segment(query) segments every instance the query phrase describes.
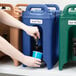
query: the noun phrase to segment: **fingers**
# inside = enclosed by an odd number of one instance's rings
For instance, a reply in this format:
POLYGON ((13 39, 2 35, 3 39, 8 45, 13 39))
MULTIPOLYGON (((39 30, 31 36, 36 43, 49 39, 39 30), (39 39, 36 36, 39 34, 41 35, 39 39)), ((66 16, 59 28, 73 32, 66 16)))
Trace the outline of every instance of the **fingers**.
POLYGON ((37 62, 34 64, 41 65, 41 62, 37 62))
POLYGON ((40 40, 40 34, 37 32, 38 33, 33 35, 33 36, 35 39, 39 38, 40 40))
POLYGON ((36 27, 37 31, 36 30, 36 35, 40 40, 40 34, 38 28, 39 27, 36 27))
POLYGON ((35 37, 33 38, 37 39, 37 36, 33 34, 32 37, 35 37))
POLYGON ((36 59, 36 64, 40 64, 39 65, 41 64, 41 60, 40 59, 36 59))
POLYGON ((40 59, 36 59, 35 62, 34 67, 40 67, 41 63, 41 60, 40 59))
POLYGON ((28 57, 25 62, 24 64, 30 67, 40 67, 41 63, 41 60, 39 59, 27 56, 25 57, 28 57))
POLYGON ((37 33, 37 36, 40 40, 40 35, 39 30, 37 33))
POLYGON ((41 59, 34 58, 37 59, 35 60, 41 62, 41 59))
POLYGON ((33 67, 40 67, 40 65, 36 64, 35 63, 33 67))
POLYGON ((38 30, 33 36, 35 39, 39 38, 40 40, 40 34, 38 30))
POLYGON ((31 67, 40 67, 41 63, 41 60, 36 58, 34 58, 34 62, 32 66, 31 64, 31 67))
POLYGON ((35 62, 32 67, 40 67, 41 63, 42 62, 35 61, 35 62))

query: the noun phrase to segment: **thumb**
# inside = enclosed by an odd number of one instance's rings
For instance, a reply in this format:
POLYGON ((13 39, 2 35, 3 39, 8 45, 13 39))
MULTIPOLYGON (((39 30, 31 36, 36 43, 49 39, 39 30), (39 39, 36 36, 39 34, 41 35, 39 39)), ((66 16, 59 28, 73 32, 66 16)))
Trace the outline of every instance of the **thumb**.
POLYGON ((40 40, 40 34, 38 30, 36 37, 38 37, 40 40))

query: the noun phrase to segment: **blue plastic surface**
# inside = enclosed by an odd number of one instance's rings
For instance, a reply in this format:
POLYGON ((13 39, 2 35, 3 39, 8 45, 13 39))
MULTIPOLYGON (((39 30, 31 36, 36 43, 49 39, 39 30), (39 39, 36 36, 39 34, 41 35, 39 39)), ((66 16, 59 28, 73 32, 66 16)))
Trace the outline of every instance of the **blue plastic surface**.
POLYGON ((54 53, 53 51, 52 55, 53 53, 53 60, 54 58, 53 63, 54 64, 58 61, 59 57, 59 21, 60 11, 61 13, 59 6, 55 4, 46 4, 47 7, 52 8, 56 8, 53 10, 54 9, 49 9, 49 13, 53 13, 55 15, 53 27, 53 41, 52 45, 54 53))
MULTIPOLYGON (((59 14, 59 9, 57 8, 58 10, 52 11, 50 9, 50 12, 46 5, 42 4, 44 5, 40 4, 36 5, 38 4, 35 5, 31 5, 27 6, 26 10, 27 11, 23 12, 22 17, 22 22, 27 25, 30 26, 37 26, 39 28, 40 34, 40 38, 39 42, 40 40, 39 44, 42 45, 43 55, 43 59, 45 62, 49 70, 50 69, 54 66, 54 63, 55 65, 58 59, 57 54, 58 56, 58 50, 56 50, 58 47, 58 26, 59 14), (32 8, 41 8, 41 10, 31 11, 32 8)), ((34 48, 34 42, 35 42, 33 38, 29 36, 23 31, 23 52, 25 55, 32 56, 33 46, 34 48)))

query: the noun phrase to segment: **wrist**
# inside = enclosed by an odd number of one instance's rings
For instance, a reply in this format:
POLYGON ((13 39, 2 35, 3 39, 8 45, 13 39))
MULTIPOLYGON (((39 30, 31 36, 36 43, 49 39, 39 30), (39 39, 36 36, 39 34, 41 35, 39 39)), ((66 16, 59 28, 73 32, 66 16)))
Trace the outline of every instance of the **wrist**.
POLYGON ((26 56, 24 55, 21 60, 22 63, 26 65, 27 65, 28 56, 26 56))
POLYGON ((28 26, 24 24, 21 26, 21 29, 25 31, 26 33, 28 30, 29 26, 28 26))
POLYGON ((24 63, 24 60, 25 62, 27 57, 24 55, 22 55, 19 60, 20 60, 21 63, 24 63))

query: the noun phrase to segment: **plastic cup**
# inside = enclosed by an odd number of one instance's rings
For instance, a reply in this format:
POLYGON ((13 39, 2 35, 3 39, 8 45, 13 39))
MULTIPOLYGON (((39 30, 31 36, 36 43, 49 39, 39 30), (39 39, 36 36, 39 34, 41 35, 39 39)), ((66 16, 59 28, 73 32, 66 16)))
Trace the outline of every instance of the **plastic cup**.
POLYGON ((33 53, 32 57, 40 59, 42 59, 42 53, 37 51, 33 51, 33 53))

